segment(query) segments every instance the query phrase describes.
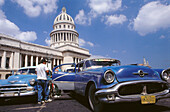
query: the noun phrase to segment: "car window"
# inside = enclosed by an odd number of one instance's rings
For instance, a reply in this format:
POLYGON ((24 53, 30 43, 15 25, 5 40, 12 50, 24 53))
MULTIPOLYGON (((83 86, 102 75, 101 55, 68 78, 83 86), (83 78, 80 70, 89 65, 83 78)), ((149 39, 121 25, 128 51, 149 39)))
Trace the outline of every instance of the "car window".
POLYGON ((29 70, 29 74, 35 74, 35 68, 30 68, 29 70))
POLYGON ((71 73, 75 72, 75 68, 72 64, 68 64, 66 65, 62 65, 56 68, 55 68, 54 72, 57 73, 65 72, 66 73, 71 73))
POLYGON ((88 59, 85 63, 85 67, 87 68, 91 66, 90 63, 90 61, 88 59))
POLYGON ((82 63, 77 64, 76 69, 77 72, 79 72, 83 71, 83 63, 84 65, 83 61, 82 63))
POLYGON ((18 74, 23 74, 24 75, 28 73, 28 69, 20 69, 15 73, 18 74))

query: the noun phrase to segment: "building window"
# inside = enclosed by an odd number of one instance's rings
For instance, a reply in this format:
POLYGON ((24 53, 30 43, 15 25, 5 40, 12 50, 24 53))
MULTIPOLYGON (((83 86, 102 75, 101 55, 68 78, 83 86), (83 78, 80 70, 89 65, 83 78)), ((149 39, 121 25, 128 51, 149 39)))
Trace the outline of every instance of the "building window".
POLYGON ((68 28, 70 28, 70 25, 68 25, 68 28))
POLYGON ((56 28, 57 30, 57 25, 56 28))
POLYGON ((8 57, 6 57, 6 64, 5 68, 9 68, 9 62, 10 58, 8 57))
POLYGON ((67 16, 67 20, 69 20, 69 16, 67 16))
POLYGON ((61 28, 61 25, 59 25, 59 28, 61 28))
POLYGON ((1 69, 1 65, 2 57, 0 57, 0 67, 1 69))
POLYGON ((65 24, 64 27, 65 29, 65 24))

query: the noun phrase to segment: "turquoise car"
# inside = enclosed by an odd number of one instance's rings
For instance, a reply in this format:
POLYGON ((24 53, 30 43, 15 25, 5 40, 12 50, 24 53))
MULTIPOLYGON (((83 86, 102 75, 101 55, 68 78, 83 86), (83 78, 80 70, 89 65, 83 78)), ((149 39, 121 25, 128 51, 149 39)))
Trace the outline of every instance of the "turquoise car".
MULTIPOLYGON (((28 67, 24 67, 19 69, 16 73, 11 76, 8 77, 8 79, 2 80, 0 80, 0 99, 3 98, 9 98, 25 96, 32 96, 36 97, 37 95, 37 91, 38 93, 37 88, 37 75, 35 73, 36 66, 32 66, 28 67)), ((49 76, 48 79, 48 80, 52 80, 51 79, 49 76)), ((50 82, 52 81, 48 81, 50 82)))

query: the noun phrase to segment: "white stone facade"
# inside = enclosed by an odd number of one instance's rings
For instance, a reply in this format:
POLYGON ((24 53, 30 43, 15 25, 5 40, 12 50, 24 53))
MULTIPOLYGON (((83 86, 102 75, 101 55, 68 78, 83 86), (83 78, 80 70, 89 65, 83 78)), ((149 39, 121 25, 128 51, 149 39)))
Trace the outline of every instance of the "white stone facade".
POLYGON ((21 67, 34 66, 38 65, 40 60, 43 58, 47 58, 49 61, 48 65, 47 63, 48 68, 52 69, 55 65, 58 65, 64 63, 77 63, 82 60, 87 58, 90 57, 89 51, 86 49, 79 47, 78 39, 79 35, 75 29, 75 27, 73 19, 66 13, 66 9, 64 7, 61 14, 56 17, 54 21, 53 30, 50 34, 51 39, 51 43, 50 47, 46 46, 39 45, 18 40, 10 36, 2 34, 0 34, 0 79, 5 79, 5 75, 9 73, 10 73, 11 70, 17 70, 21 67))

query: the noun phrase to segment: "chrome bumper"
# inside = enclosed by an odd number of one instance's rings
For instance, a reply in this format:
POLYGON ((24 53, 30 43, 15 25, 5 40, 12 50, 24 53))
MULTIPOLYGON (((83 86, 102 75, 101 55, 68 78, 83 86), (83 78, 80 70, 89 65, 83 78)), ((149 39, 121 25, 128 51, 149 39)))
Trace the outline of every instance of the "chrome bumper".
POLYGON ((0 98, 13 97, 26 96, 36 95, 36 92, 34 91, 28 91, 30 92, 20 93, 15 93, 11 92, 5 93, 0 93, 0 98))
POLYGON ((34 87, 30 86, 29 86, 26 84, 11 84, 7 85, 1 85, 0 88, 0 98, 12 97, 27 96, 35 95, 37 92, 34 87))
MULTIPOLYGON (((98 90, 95 94, 100 102, 107 103, 112 103, 127 102, 134 102, 141 101, 141 96, 146 95, 154 95, 156 97, 156 101, 157 100, 170 97, 170 88, 165 90, 164 91, 150 94, 145 94, 131 95, 127 95, 123 96, 119 95, 118 90, 121 86, 131 84, 135 84, 145 82, 145 83, 148 82, 157 82, 159 81, 150 80, 146 81, 145 80, 141 81, 137 81, 127 82, 120 83, 111 88, 98 90)), ((162 82, 161 80, 160 82, 162 82)))

